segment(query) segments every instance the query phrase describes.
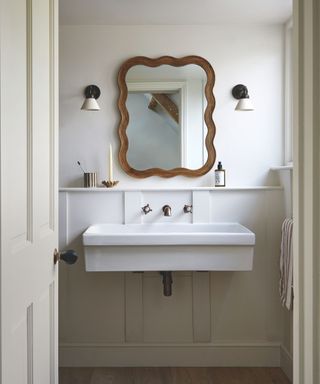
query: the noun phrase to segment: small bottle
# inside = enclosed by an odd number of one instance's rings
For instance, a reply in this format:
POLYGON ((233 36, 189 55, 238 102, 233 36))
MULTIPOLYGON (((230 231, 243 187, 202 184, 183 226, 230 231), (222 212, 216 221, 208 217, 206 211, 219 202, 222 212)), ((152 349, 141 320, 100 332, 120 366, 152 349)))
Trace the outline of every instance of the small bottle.
POLYGON ((215 171, 215 186, 218 187, 225 187, 225 171, 222 167, 222 164, 219 160, 217 169, 215 171))

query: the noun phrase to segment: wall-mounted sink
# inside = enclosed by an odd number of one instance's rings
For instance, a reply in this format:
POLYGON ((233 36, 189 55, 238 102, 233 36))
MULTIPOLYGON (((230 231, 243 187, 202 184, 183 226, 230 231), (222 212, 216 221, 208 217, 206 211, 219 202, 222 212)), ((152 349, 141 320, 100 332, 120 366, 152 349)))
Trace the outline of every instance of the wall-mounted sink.
POLYGON ((86 271, 166 271, 189 270, 241 271, 252 270, 253 256, 255 241, 255 234, 245 227, 238 223, 183 224, 177 223, 166 224, 98 224, 90 226, 83 234, 83 241, 86 267, 86 271))

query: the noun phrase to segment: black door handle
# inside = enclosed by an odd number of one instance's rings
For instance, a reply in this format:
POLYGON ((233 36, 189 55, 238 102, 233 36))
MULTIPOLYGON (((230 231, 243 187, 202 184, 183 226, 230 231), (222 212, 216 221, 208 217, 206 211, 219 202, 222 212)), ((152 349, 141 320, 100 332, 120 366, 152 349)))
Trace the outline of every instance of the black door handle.
POLYGON ((77 261, 78 257, 75 251, 73 250, 68 250, 60 252, 56 249, 55 248, 54 255, 54 263, 55 265, 58 261, 62 260, 68 264, 70 265, 74 264, 77 261))

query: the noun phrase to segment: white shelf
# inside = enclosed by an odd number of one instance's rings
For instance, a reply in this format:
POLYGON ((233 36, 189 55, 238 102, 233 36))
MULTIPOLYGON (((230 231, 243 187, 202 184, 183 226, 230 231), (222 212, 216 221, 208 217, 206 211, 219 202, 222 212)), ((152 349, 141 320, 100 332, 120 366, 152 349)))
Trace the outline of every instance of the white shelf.
POLYGON ((281 166, 271 167, 271 170, 276 171, 280 171, 287 170, 292 171, 293 169, 293 165, 288 165, 284 166, 281 166))
POLYGON ((60 188, 59 191, 62 192, 85 192, 102 193, 119 192, 123 192, 138 191, 145 192, 152 191, 150 192, 173 191, 210 191, 214 192, 233 191, 260 191, 277 190, 281 190, 284 188, 281 186, 244 186, 238 187, 233 187, 166 187, 168 188, 163 187, 159 188, 153 187, 143 187, 139 188, 127 187, 123 188, 119 187, 109 188, 102 187, 92 188, 60 188))

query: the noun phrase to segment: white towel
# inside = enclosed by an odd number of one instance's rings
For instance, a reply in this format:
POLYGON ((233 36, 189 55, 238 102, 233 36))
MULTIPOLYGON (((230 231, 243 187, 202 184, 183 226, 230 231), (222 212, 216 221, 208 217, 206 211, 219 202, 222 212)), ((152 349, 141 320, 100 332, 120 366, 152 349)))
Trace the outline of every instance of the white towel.
POLYGON ((293 219, 285 219, 282 225, 281 253, 280 256, 280 274, 279 289, 281 304, 289 310, 292 308, 293 300, 293 254, 292 241, 293 223, 293 219))

